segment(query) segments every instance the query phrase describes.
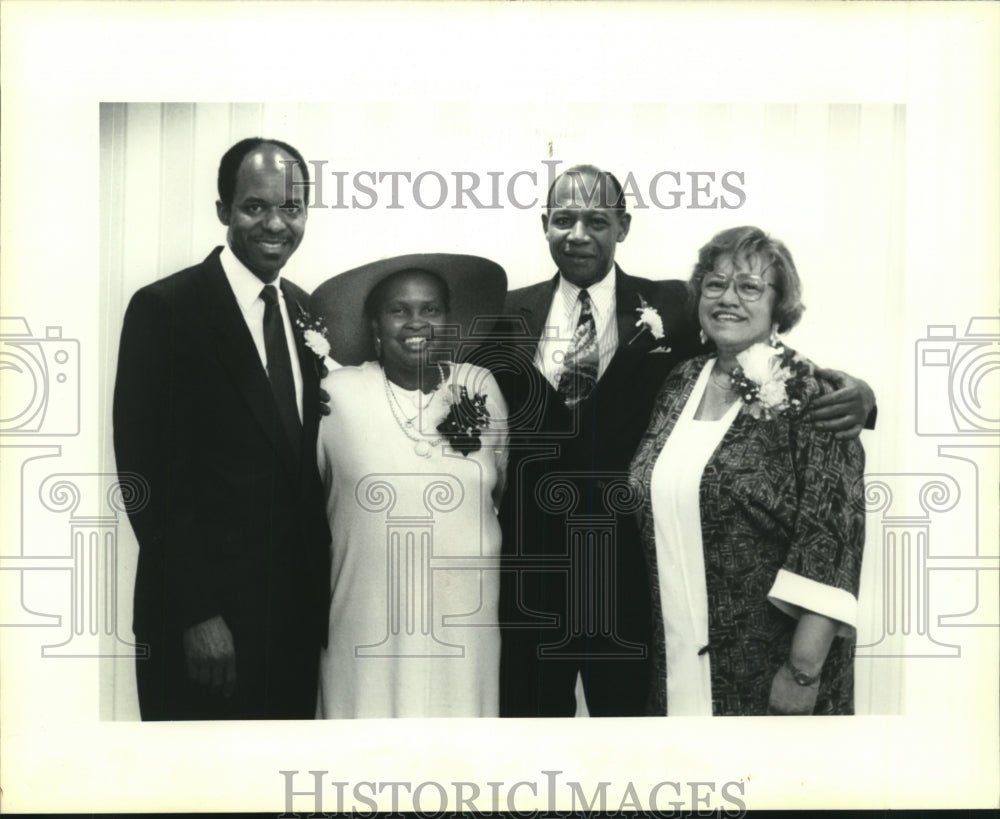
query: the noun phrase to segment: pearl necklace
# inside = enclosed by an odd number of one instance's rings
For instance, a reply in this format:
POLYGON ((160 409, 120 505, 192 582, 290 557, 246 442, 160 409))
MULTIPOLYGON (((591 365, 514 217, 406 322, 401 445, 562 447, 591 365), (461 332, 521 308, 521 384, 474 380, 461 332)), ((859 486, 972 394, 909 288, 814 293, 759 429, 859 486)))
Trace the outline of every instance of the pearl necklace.
POLYGON ((419 427, 416 435, 413 431, 415 423, 424 411, 429 408, 437 392, 445 382, 445 377, 442 365, 438 363, 438 368, 440 379, 438 387, 431 392, 425 404, 421 404, 419 398, 414 403, 417 409, 417 414, 407 419, 405 411, 383 368, 381 368, 384 386, 390 410, 396 423, 407 438, 414 442, 414 451, 419 457, 429 458, 434 447, 440 443, 440 438, 433 440, 428 440, 420 434, 419 427))

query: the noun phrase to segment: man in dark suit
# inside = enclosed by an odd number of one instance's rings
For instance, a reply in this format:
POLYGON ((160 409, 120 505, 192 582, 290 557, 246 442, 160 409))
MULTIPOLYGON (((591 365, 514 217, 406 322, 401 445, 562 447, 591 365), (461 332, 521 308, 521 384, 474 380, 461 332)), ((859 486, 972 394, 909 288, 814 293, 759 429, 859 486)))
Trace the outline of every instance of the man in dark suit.
POLYGON ((282 142, 253 138, 234 145, 219 163, 217 215, 227 229, 227 242, 200 263, 140 289, 131 300, 124 320, 114 398, 114 442, 119 472, 138 474, 148 485, 148 503, 137 500, 128 511, 140 546, 134 601, 134 632, 149 648, 149 657, 137 660, 139 702, 143 720, 309 718, 314 715, 319 647, 326 639, 329 585, 329 534, 314 453, 320 404, 316 359, 293 324, 309 296, 279 273, 302 239, 306 220, 308 169, 299 152, 282 142))
MULTIPOLYGON (((508 293, 505 311, 534 349, 534 367, 494 367, 511 409, 511 454, 508 488, 501 513, 504 536, 504 569, 501 582, 501 715, 506 716, 571 716, 576 712, 575 685, 579 673, 591 716, 636 716, 644 713, 649 681, 650 604, 646 571, 633 514, 639 499, 627 483, 628 465, 646 428, 658 388, 674 365, 700 352, 699 334, 683 281, 651 281, 627 275, 614 261, 616 246, 626 239, 631 224, 620 183, 612 174, 584 164, 567 170, 552 182, 542 223, 558 272, 553 279, 508 293)), ((848 387, 830 396, 819 421, 857 433, 874 397, 865 384, 848 379, 848 387)))

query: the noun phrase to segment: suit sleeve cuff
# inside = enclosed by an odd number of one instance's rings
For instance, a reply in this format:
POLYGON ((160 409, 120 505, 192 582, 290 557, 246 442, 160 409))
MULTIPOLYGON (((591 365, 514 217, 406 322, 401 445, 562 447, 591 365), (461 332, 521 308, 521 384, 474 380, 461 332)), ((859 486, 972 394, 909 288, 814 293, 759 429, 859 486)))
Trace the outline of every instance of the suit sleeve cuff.
POLYGON ((191 567, 181 575, 179 566, 169 575, 172 581, 168 587, 172 589, 167 600, 170 620, 177 626, 183 629, 196 625, 222 613, 222 607, 214 578, 211 573, 211 567, 206 565, 201 567, 191 567))
POLYGON ((220 605, 212 600, 187 601, 179 606, 176 613, 176 623, 182 630, 204 622, 222 613, 220 605))
POLYGON ((788 571, 781 568, 768 595, 769 601, 779 609, 795 619, 799 619, 804 612, 811 612, 825 616, 837 621, 837 636, 849 637, 854 634, 857 622, 857 600, 850 592, 830 586, 788 571))

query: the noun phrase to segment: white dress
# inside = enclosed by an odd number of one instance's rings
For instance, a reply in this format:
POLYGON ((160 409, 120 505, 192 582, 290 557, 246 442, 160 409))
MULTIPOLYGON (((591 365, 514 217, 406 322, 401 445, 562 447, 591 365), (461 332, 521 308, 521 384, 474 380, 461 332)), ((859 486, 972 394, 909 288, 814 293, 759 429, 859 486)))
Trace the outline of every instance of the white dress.
POLYGON ((345 367, 330 373, 323 385, 330 395, 331 414, 321 419, 317 455, 326 493, 332 540, 332 574, 328 648, 321 653, 318 718, 498 716, 500 639, 498 621, 500 529, 496 514, 506 463, 506 406, 490 372, 467 364, 453 365, 446 386, 466 384, 469 396, 485 394, 491 422, 481 437, 482 448, 466 456, 453 450, 435 430, 442 413, 444 390, 429 396, 386 385, 380 365, 372 361, 357 367, 345 367), (400 426, 416 414, 412 428, 400 426))
POLYGON ((666 647, 667 691, 667 713, 671 716, 712 716, 710 654, 698 652, 708 644, 708 608, 699 496, 701 477, 706 465, 740 410, 740 401, 735 402, 718 421, 695 420, 694 415, 701 401, 715 362, 714 357, 706 363, 673 430, 667 439, 653 469, 650 488, 660 594, 666 647))

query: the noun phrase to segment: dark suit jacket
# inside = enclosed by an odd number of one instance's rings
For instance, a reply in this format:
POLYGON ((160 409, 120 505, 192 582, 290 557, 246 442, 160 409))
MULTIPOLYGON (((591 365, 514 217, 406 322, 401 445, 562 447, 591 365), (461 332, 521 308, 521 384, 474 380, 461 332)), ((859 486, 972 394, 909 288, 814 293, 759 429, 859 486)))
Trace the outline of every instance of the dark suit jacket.
MULTIPOLYGON (((619 579, 634 595, 638 618, 645 618, 647 606, 639 605, 648 595, 645 585, 632 589, 645 575, 632 514, 622 514, 624 508, 608 509, 608 503, 619 505, 606 490, 612 481, 626 480, 629 464, 647 425, 657 391, 671 368, 699 351, 698 328, 689 306, 685 283, 678 281, 656 281, 630 276, 615 266, 616 304, 619 346, 591 396, 570 411, 556 391, 534 367, 525 366, 529 356, 522 356, 522 366, 496 372, 511 411, 511 457, 508 489, 501 514, 504 531, 504 552, 511 567, 519 564, 518 558, 566 555, 565 535, 567 517, 593 515, 620 517, 616 551, 624 563, 619 565, 619 579), (561 515, 541 509, 539 498, 548 480, 559 473, 574 473, 579 502, 561 515), (636 338, 640 295, 662 318, 665 336, 659 343, 647 330, 636 338)), ((508 319, 521 326, 533 356, 541 336, 558 282, 558 278, 510 292, 505 307, 508 319)), ((535 597, 529 592, 522 602, 543 608, 555 600, 550 589, 541 589, 535 597)), ((504 618, 518 618, 508 610, 504 618)))
MULTIPOLYGON (((297 350, 303 377, 302 457, 297 460, 282 428, 267 376, 221 265, 218 247, 201 263, 140 289, 132 298, 124 320, 114 401, 114 443, 119 471, 139 474, 148 484, 148 502, 133 499, 128 512, 140 545, 135 592, 134 631, 141 640, 174 639, 184 628, 221 614, 235 634, 238 630, 263 651, 294 634, 318 646, 326 634, 329 587, 329 534, 314 453, 318 420, 318 378, 314 355, 298 339, 297 350)), ((281 282, 293 319, 297 302, 306 307, 309 296, 291 282, 281 282)))
MULTIPOLYGON (((562 468, 596 469, 625 471, 647 424, 657 390, 673 366, 699 352, 697 325, 688 306, 686 284, 679 281, 656 281, 630 276, 615 266, 616 307, 619 341, 617 350, 590 397, 569 411, 559 395, 536 369, 504 375, 512 413, 522 412, 512 431, 523 445, 528 437, 543 440, 547 433, 554 433, 550 440, 559 442, 562 468), (636 337, 640 296, 661 315, 665 337, 658 342, 647 330, 636 337)), ((505 312, 525 327, 533 355, 537 348, 558 283, 558 274, 554 279, 508 293, 505 312)))

